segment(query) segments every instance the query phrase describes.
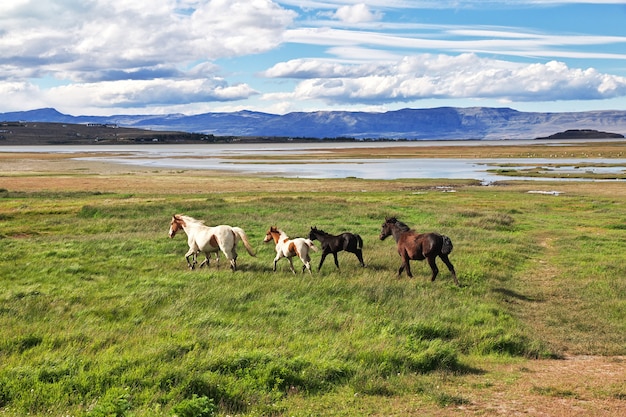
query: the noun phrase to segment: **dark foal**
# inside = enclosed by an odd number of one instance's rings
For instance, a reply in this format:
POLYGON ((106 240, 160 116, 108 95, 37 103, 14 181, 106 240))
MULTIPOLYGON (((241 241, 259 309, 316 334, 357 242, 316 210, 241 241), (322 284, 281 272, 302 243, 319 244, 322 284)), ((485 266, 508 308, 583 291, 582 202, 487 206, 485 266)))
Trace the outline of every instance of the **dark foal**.
POLYGON ((334 258, 334 262, 337 268, 339 268, 337 253, 340 251, 347 251, 355 254, 359 261, 361 266, 365 267, 362 254, 363 242, 361 237, 357 234, 346 232, 339 235, 332 235, 312 226, 309 235, 309 240, 317 240, 320 242, 323 251, 319 265, 318 270, 320 270, 327 255, 332 253, 334 258))
POLYGON ((410 268, 409 260, 422 260, 427 259, 432 271, 431 281, 434 281, 439 271, 435 261, 438 255, 446 265, 451 273, 456 285, 460 285, 456 276, 455 269, 448 257, 449 254, 452 250, 452 243, 448 237, 437 233, 427 233, 419 234, 412 230, 405 224, 392 217, 384 221, 379 239, 383 240, 392 234, 397 244, 398 252, 402 259, 402 264, 397 272, 399 277, 405 269, 408 277, 413 277, 410 268))

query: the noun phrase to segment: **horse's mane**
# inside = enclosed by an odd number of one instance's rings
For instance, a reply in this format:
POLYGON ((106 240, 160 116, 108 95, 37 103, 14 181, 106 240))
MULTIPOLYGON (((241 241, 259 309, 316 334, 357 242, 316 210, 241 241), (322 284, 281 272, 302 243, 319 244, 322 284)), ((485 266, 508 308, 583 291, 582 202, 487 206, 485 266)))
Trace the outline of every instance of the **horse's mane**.
POLYGON ((311 228, 311 230, 321 234, 323 235, 330 236, 330 234, 326 232, 321 229, 320 229, 315 226, 311 228))
POLYGON ((395 217, 391 217, 386 219, 386 223, 392 224, 394 225, 403 232, 409 231, 410 227, 396 218, 395 217))
POLYGON ((202 220, 196 219, 190 216, 179 214, 175 216, 181 218, 187 223, 193 223, 198 224, 205 225, 205 222, 202 220))
POLYGON ((286 233, 281 229, 275 226, 271 226, 270 229, 270 231, 272 231, 276 232, 280 235, 286 235, 286 233))

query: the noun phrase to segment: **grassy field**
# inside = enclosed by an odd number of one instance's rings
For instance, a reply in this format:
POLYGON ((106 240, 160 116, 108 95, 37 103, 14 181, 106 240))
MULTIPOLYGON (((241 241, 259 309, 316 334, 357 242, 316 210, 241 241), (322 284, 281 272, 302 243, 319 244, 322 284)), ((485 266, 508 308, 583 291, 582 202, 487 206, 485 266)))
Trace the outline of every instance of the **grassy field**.
POLYGON ((308 180, 227 176, 218 173, 110 168, 51 156, 12 156, 1 165, 0 188, 0 414, 8 416, 185 416, 240 415, 244 416, 473 415, 530 414, 616 416, 626 412, 626 265, 626 188, 621 182, 597 183, 508 182, 486 187, 471 181, 420 181, 308 180), (240 246, 239 271, 231 273, 226 261, 200 270, 188 271, 183 256, 187 249, 185 236, 167 239, 169 220, 177 212, 204 219, 209 224, 228 224, 244 228, 258 253, 252 258, 240 246), (352 254, 340 253, 338 271, 329 258, 318 272, 319 253, 313 253, 314 275, 291 274, 284 258, 272 273, 273 245, 261 242, 270 225, 276 225, 293 237, 306 235, 311 225, 336 234, 347 229, 364 238, 364 270, 352 254), (455 246, 451 256, 462 287, 456 287, 441 262, 439 279, 431 283, 426 263, 413 263, 414 279, 395 277, 400 260, 392 240, 377 240, 383 219, 391 214, 420 231, 438 231, 451 237, 455 246))

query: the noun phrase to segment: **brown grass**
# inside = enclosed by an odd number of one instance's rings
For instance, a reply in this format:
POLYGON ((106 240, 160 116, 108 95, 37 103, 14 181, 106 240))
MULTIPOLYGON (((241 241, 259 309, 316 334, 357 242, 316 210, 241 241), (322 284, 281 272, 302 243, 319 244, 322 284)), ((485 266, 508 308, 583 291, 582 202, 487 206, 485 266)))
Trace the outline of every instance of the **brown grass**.
MULTIPOLYGON (((434 387, 436 398, 427 401, 421 395, 396 397, 366 396, 356 395, 348 405, 351 410, 360 410, 362 415, 379 417, 388 416, 425 416, 436 417, 459 416, 527 416, 566 417, 620 417, 626 415, 625 389, 626 385, 626 357, 577 356, 558 360, 521 360, 517 363, 501 363, 496 359, 487 359, 476 366, 483 370, 479 374, 459 377, 442 373, 434 387), (444 401, 448 405, 442 406, 438 401, 444 401)), ((319 410, 308 410, 306 415, 325 415, 323 404, 319 410)))
POLYGON ((483 375, 470 377, 469 386, 462 387, 457 394, 470 400, 470 404, 457 407, 458 411, 466 415, 518 415, 563 417, 580 416, 626 416, 626 401, 623 397, 626 393, 626 357, 575 356, 560 360, 527 361, 516 365, 495 365, 489 373, 503 373, 507 377, 493 378, 483 375))

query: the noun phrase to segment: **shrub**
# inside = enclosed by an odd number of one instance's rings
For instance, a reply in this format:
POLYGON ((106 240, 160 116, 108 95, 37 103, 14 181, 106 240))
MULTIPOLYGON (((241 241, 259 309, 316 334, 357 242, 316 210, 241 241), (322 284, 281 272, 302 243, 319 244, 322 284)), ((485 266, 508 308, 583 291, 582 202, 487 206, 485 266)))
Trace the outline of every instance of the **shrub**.
POLYGON ((180 403, 173 407, 174 415, 178 417, 211 417, 215 415, 217 408, 213 400, 205 396, 199 397, 194 394, 192 398, 181 401, 180 403))
POLYGON ((89 417, 125 417, 132 407, 130 402, 128 393, 124 392, 122 394, 120 389, 113 389, 108 392, 88 414, 89 417))

